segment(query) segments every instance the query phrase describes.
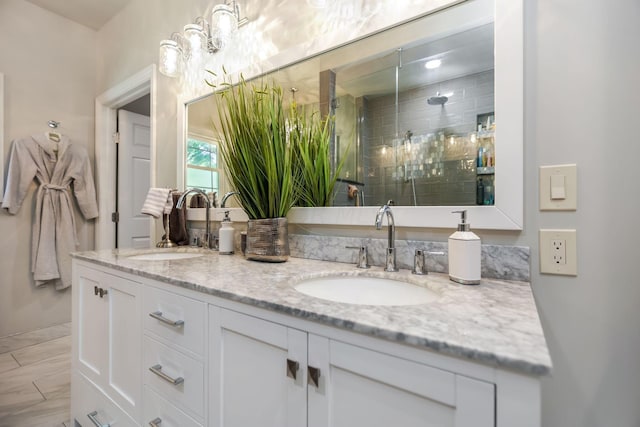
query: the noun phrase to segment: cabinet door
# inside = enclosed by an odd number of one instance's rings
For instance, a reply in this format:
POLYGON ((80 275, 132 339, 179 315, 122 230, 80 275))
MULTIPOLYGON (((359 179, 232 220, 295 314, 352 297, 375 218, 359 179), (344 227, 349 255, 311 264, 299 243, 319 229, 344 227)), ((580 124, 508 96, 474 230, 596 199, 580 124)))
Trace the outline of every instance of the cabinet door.
POLYGON ((309 383, 309 427, 350 427, 356 425, 365 425, 369 427, 383 427, 394 425, 406 427, 445 426, 460 427, 465 426, 484 427, 495 426, 494 385, 461 376, 397 357, 318 336, 309 335, 309 369, 318 368, 320 373, 318 387, 309 383))
POLYGON ((244 427, 249 426, 272 427, 296 427, 305 426, 307 422, 306 401, 306 341, 307 333, 235 312, 211 306, 210 311, 211 333, 210 348, 210 425, 221 427, 244 427))
POLYGON ((108 291, 104 298, 108 301, 108 334, 109 374, 105 381, 108 393, 112 398, 117 403, 135 419, 139 420, 141 416, 142 372, 141 350, 142 346, 142 329, 141 304, 142 284, 109 274, 103 274, 102 287, 108 291))
POLYGON ((108 337, 107 312, 108 302, 94 291, 102 287, 101 279, 103 275, 98 271, 80 266, 76 268, 74 263, 73 292, 73 309, 74 359, 77 369, 96 384, 100 383, 102 378, 106 375, 108 364, 108 337))

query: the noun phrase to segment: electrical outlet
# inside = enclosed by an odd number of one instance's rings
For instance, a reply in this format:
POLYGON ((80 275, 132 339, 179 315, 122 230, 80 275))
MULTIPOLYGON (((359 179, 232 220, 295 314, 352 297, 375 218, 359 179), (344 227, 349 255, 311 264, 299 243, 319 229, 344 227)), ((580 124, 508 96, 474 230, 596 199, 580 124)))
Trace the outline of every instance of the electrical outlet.
POLYGON ((566 240, 558 239, 553 239, 552 242, 552 254, 553 262, 557 265, 566 265, 566 240))
POLYGON ((560 275, 568 275, 577 276, 577 271, 576 230, 553 230, 541 229, 539 235, 540 261, 540 272, 544 273, 560 275))

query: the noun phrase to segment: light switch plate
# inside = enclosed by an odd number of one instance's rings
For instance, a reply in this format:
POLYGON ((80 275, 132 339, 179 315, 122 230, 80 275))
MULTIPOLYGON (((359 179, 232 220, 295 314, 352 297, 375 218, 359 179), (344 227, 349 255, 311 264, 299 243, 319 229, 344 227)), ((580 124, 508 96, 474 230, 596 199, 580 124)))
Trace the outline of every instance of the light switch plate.
POLYGON ((539 170, 539 193, 540 197, 539 204, 539 209, 543 211, 548 210, 562 210, 569 211, 577 209, 577 164, 566 164, 568 165, 541 166, 539 170), (557 186, 564 184, 564 188, 557 188, 557 186), (556 187, 552 195, 552 185, 556 187))
POLYGON ((566 230, 548 229, 540 229, 539 234, 540 262, 540 272, 549 274, 577 276, 577 245, 576 230, 570 229, 566 230))

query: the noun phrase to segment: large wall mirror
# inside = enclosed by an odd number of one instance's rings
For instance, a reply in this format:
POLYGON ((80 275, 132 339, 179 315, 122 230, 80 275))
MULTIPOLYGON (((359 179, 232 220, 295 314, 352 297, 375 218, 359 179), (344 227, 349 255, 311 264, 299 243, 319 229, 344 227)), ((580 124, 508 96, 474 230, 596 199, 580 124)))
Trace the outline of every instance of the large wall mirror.
MULTIPOLYGON (((359 40, 255 77, 276 82, 287 92, 288 98, 335 117, 334 162, 343 162, 333 208, 294 208, 288 217, 292 223, 353 225, 370 225, 379 206, 392 198, 395 202, 396 225, 412 227, 453 227, 457 220, 450 212, 459 206, 468 209, 474 228, 519 230, 523 222, 523 166, 522 162, 523 126, 522 2, 507 0, 470 0, 429 15, 421 17, 359 40)), ((186 186, 197 186, 220 193, 228 191, 223 178, 223 165, 218 162, 216 146, 217 137, 211 124, 217 113, 215 99, 210 95, 185 103, 185 117, 179 130, 184 144, 183 174, 186 186)))

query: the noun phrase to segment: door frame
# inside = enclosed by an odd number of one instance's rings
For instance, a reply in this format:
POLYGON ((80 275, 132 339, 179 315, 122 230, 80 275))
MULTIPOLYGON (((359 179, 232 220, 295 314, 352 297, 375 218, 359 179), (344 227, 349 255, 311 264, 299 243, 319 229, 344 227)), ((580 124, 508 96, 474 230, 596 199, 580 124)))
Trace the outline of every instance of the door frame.
MULTIPOLYGON (((117 129, 117 109, 145 95, 150 94, 150 187, 154 186, 156 182, 156 94, 157 78, 156 65, 152 64, 107 90, 97 97, 95 101, 95 150, 96 182, 99 210, 99 214, 95 226, 95 250, 115 248, 115 229, 110 216, 115 211, 116 203, 116 169, 117 155, 113 137, 117 129)), ((150 234, 152 241, 156 241, 156 231, 152 220, 150 226, 150 234)))

